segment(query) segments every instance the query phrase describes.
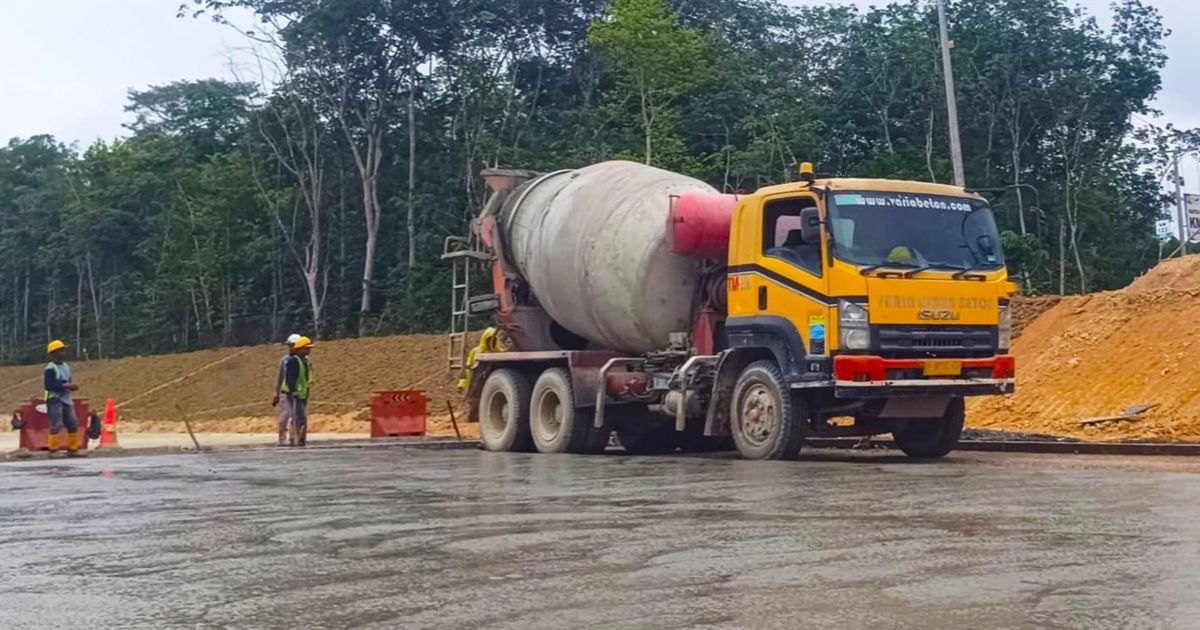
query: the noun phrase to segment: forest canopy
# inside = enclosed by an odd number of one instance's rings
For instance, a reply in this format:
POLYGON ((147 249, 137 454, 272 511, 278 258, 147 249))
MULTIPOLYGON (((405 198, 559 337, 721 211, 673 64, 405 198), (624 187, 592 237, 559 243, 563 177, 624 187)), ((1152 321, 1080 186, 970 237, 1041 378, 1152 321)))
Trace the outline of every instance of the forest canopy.
MULTIPOLYGON (((690 174, 726 191, 746 191, 791 179, 798 161, 813 161, 821 174, 897 178, 948 183, 951 179, 936 11, 928 0, 900 0, 863 10, 834 6, 797 8, 771 0, 191 0, 179 8, 180 18, 222 20, 231 8, 250 9, 257 21, 237 26, 247 42, 234 80, 183 81, 130 91, 128 136, 80 148, 45 135, 13 140, 0 149, 0 362, 36 360, 49 337, 62 337, 90 358, 274 341, 298 329, 324 337, 443 330, 448 320, 449 277, 439 257, 445 237, 462 234, 485 194, 478 172, 488 166, 557 170, 620 157, 690 174)), ((1118 0, 1107 28, 1066 0, 953 0, 949 10, 967 180, 971 188, 989 189, 1012 270, 1035 292, 1072 293, 1121 287, 1157 261, 1160 250, 1152 229, 1164 206, 1163 174, 1174 150, 1197 146, 1197 133, 1157 127, 1152 102, 1161 87, 1166 30, 1158 12, 1139 0, 1118 0)))

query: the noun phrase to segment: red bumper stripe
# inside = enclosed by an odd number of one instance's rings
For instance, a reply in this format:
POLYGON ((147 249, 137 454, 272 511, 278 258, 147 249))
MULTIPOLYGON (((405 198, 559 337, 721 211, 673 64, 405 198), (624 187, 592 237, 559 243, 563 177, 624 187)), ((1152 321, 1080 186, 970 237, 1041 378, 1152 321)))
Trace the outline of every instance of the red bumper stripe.
MULTIPOLYGON (((887 371, 902 369, 922 369, 927 359, 887 359, 875 356, 853 356, 846 355, 834 357, 834 376, 837 381, 880 381, 887 380, 887 371)), ((1013 378, 1015 374, 1015 358, 1010 355, 998 355, 993 357, 973 359, 961 359, 963 370, 991 369, 992 378, 999 379, 1013 378)))

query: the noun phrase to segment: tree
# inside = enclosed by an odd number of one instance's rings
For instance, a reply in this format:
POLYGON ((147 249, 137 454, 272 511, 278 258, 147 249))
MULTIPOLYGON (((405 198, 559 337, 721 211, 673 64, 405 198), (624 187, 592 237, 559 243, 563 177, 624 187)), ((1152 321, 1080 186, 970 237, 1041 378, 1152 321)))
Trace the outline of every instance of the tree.
POLYGON ((654 163, 655 142, 663 143, 675 140, 669 132, 678 124, 677 113, 672 107, 696 82, 701 69, 697 63, 703 56, 705 42, 700 33, 680 26, 664 0, 613 0, 606 18, 593 24, 588 35, 588 41, 599 48, 616 75, 621 108, 630 99, 635 100, 644 142, 644 160, 647 165, 654 163))

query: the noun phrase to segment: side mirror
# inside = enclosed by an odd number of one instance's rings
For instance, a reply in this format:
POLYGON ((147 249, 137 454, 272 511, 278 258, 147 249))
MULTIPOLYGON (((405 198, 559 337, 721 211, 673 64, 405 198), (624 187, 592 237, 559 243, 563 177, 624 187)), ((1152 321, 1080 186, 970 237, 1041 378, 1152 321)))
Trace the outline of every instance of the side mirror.
POLYGON ((801 221, 801 229, 803 242, 807 245, 819 245, 821 241, 821 223, 819 209, 815 207, 809 207, 802 210, 800 215, 801 221))

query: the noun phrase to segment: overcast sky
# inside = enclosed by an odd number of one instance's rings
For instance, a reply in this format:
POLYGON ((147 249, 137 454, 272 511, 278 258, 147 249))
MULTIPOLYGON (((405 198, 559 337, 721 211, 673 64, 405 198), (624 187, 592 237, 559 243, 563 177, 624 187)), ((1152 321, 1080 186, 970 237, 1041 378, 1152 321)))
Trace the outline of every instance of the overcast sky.
MULTIPOLYGON (((229 76, 230 51, 242 44, 239 36, 228 28, 203 19, 176 19, 179 0, 0 0, 0 80, 5 89, 0 104, 0 142, 46 132, 68 142, 88 143, 97 138, 110 139, 124 133, 121 125, 131 118, 123 111, 127 90, 184 79, 229 76)), ((1177 32, 1167 42, 1170 61, 1164 73, 1164 89, 1156 106, 1164 111, 1166 120, 1182 127, 1200 127, 1200 81, 1196 80, 1196 66, 1200 59, 1200 38, 1186 36, 1188 29, 1200 21, 1200 0, 1146 0, 1161 10, 1169 27, 1177 32)), ((1089 11, 1107 21, 1109 0, 1079 0, 1089 11)), ((886 0, 841 0, 841 4, 883 4, 886 0)), ((786 0, 794 4, 826 4, 840 0, 786 0)), ((1200 178, 1199 172, 1187 174, 1194 185, 1200 178)))

